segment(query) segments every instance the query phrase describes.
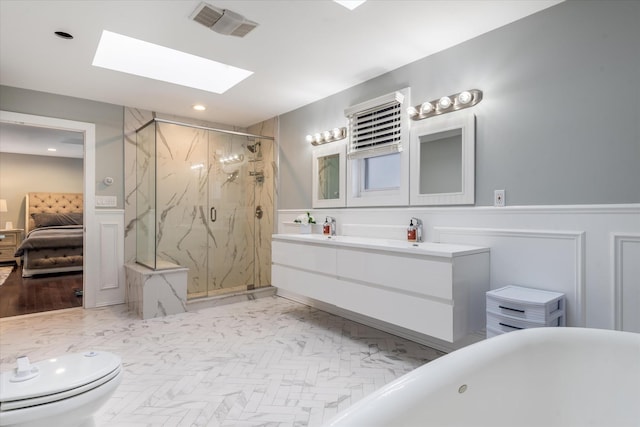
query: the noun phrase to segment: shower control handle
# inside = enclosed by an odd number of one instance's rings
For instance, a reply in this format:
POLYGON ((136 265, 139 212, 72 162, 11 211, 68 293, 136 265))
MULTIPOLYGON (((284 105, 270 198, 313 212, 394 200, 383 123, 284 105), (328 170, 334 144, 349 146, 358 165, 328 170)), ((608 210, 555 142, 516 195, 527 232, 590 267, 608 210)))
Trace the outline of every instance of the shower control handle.
POLYGON ((255 209, 255 217, 259 219, 261 219, 263 215, 263 211, 260 205, 257 205, 255 209))
POLYGON ((215 222, 217 219, 217 212, 215 207, 211 207, 210 210, 210 218, 211 222, 215 222))

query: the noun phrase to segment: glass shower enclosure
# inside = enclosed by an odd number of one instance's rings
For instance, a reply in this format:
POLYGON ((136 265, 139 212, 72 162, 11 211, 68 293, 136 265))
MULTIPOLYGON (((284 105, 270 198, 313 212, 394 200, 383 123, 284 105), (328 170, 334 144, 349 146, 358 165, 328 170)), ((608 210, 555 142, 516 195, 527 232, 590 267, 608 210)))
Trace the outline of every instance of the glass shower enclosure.
POLYGON ((270 285, 270 237, 273 231, 273 191, 275 184, 274 139, 270 137, 216 129, 158 119, 154 119, 136 131, 136 208, 137 212, 136 233, 136 262, 154 270, 172 269, 179 266, 188 268, 187 298, 192 299, 244 291, 270 285))

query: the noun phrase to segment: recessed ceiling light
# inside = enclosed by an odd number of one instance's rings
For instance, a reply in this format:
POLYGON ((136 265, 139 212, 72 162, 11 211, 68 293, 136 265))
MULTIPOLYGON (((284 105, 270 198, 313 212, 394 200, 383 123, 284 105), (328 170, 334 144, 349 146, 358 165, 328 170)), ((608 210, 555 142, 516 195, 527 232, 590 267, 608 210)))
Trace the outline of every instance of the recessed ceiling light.
POLYGON ((253 72, 172 49, 104 30, 102 34, 92 65, 113 70, 220 94, 226 91, 254 73, 253 72))
POLYGON ((345 7, 350 10, 353 10, 365 2, 367 0, 333 0, 337 3, 345 7))
POLYGON ((194 104, 192 108, 197 111, 204 111, 206 110, 206 106, 200 104, 196 104, 195 106, 194 104))
POLYGON ((51 152, 55 152, 58 150, 55 148, 48 148, 47 150, 51 152))
POLYGON ((54 32, 55 35, 61 38, 69 40, 74 38, 72 34, 62 31, 58 31, 54 32))

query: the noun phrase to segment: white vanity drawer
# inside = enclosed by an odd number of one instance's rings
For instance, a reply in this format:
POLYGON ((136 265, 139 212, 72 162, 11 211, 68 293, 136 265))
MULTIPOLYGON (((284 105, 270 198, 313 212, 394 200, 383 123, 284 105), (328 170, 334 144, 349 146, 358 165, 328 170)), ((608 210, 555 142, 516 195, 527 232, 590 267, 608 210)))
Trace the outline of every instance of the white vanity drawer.
POLYGON ((452 260, 447 258, 437 259, 431 259, 424 257, 399 256, 394 254, 382 253, 369 251, 344 249, 340 248, 337 254, 337 272, 338 276, 350 279, 363 281, 385 287, 450 300, 454 297, 452 288, 453 276, 452 260))
POLYGON ((564 294, 555 292, 527 288, 509 285, 505 287, 487 292, 486 299, 487 311, 515 318, 536 322, 544 324, 556 314, 564 312, 564 294))
POLYGON ((555 316, 546 323, 529 321, 499 315, 491 312, 487 312, 487 329, 491 328, 503 332, 511 332, 516 330, 550 326, 553 327, 561 326, 561 316, 555 316))
POLYGON ((325 246, 305 244, 287 243, 276 241, 272 241, 272 263, 295 267, 296 268, 331 275, 336 275, 336 249, 329 246, 325 246))

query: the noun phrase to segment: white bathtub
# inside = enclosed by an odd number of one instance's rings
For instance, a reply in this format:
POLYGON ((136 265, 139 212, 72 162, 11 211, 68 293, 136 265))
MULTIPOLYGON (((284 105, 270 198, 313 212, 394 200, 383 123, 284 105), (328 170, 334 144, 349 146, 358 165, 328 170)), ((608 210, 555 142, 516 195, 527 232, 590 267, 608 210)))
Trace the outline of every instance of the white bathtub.
POLYGON ((640 334, 584 328, 535 328, 501 335, 452 352, 407 374, 366 397, 332 419, 326 426, 338 427, 463 426, 554 426, 571 427, 600 426, 605 427, 640 426, 640 334))

